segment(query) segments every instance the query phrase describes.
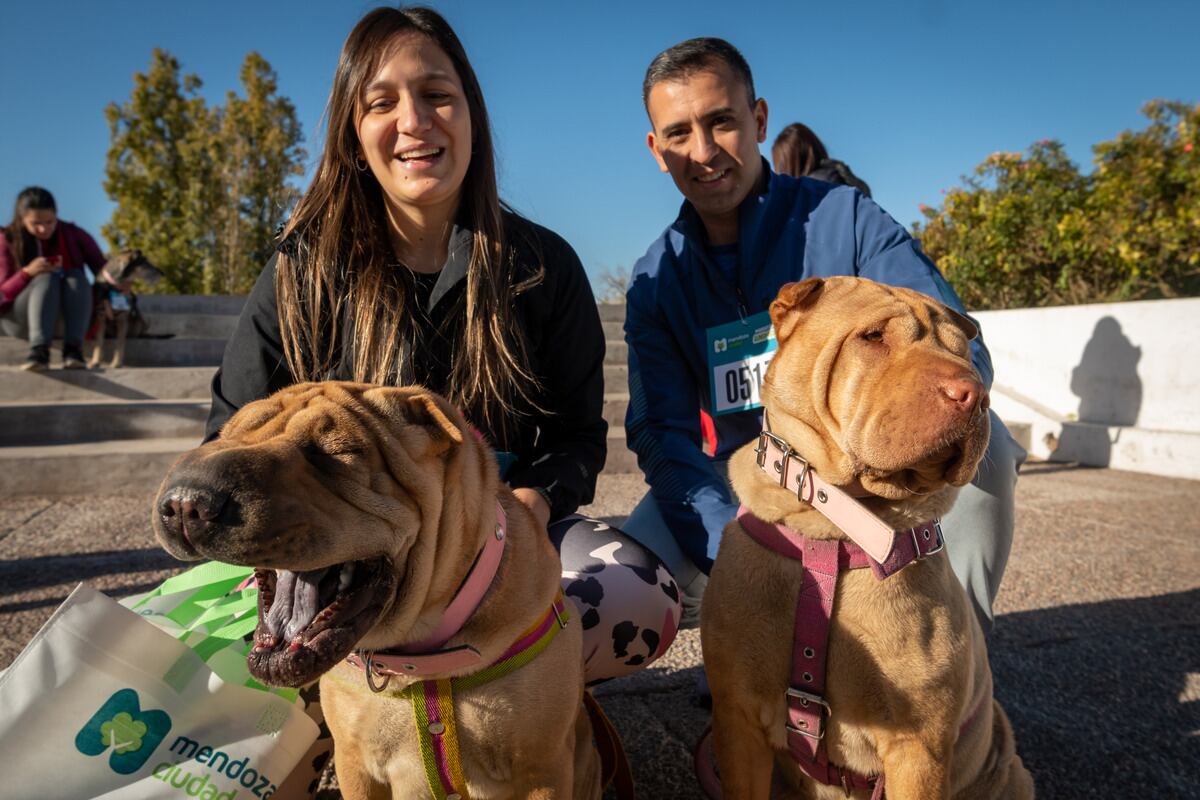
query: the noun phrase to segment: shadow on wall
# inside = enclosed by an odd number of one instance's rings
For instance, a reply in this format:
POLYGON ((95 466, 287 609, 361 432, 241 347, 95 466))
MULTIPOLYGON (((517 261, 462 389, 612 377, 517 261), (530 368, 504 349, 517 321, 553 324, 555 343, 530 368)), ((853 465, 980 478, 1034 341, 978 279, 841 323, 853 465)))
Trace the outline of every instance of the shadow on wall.
POLYGON ((1051 458, 1056 461, 1073 461, 1093 466, 1106 466, 1110 463, 1113 448, 1119 440, 1120 431, 1110 438, 1110 428, 1135 425, 1141 408, 1143 389, 1137 370, 1142 353, 1124 334, 1118 321, 1109 315, 1098 320, 1091 337, 1085 346, 1080 362, 1071 372, 1070 390, 1080 398, 1078 422, 1065 422, 1051 458))

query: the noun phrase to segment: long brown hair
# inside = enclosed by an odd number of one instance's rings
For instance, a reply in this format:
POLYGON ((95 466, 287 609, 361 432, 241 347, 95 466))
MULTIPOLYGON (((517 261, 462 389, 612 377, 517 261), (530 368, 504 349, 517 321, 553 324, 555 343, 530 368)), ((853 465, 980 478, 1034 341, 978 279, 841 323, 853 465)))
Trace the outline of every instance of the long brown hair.
POLYGON ((392 383, 401 375, 406 355, 400 341, 413 342, 416 331, 410 308, 414 286, 408 269, 395 269, 382 190, 370 170, 357 170, 358 140, 356 125, 362 113, 365 86, 378 69, 396 35, 418 32, 439 46, 452 61, 463 86, 471 117, 472 155, 460 192, 457 220, 473 233, 473 246, 467 270, 464 312, 447 314, 446 331, 456 343, 447 387, 438 387, 470 419, 502 436, 515 415, 538 409, 534 396, 539 385, 529 366, 525 340, 513 314, 514 298, 543 279, 542 267, 518 281, 512 250, 505 236, 489 119, 479 83, 456 34, 437 12, 423 7, 373 9, 357 23, 342 47, 326 113, 326 140, 313 182, 296 207, 284 232, 295 246, 277 258, 276 285, 285 358, 296 380, 322 380, 342 359, 352 364, 354 380, 379 384, 392 383), (352 325, 353 342, 342 342, 346 325, 352 325))
POLYGON ((793 123, 781 130, 772 147, 772 158, 774 170, 780 174, 802 177, 813 172, 822 161, 828 159, 827 150, 815 133, 807 126, 801 123, 793 123))
POLYGON ((24 226, 24 217, 30 210, 42 210, 57 211, 54 197, 48 190, 35 186, 24 188, 19 194, 15 202, 12 222, 7 232, 7 236, 16 266, 23 267, 33 260, 37 253, 37 246, 34 236, 28 232, 24 226))

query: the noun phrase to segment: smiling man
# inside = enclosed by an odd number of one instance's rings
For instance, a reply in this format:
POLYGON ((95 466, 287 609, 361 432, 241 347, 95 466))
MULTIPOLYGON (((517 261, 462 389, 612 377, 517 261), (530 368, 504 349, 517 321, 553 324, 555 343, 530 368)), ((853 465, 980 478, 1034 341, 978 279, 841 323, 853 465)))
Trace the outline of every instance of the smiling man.
MULTIPOLYGON (((727 458, 763 430, 758 388, 775 345, 767 309, 783 284, 811 277, 851 275, 916 289, 959 311, 965 310, 956 294, 904 228, 855 188, 773 174, 758 150, 767 135, 768 105, 755 95, 751 70, 737 48, 718 38, 687 40, 658 54, 645 73, 643 97, 651 125, 646 142, 661 171, 668 173, 685 199, 678 217, 635 265, 627 293, 626 339, 629 346, 630 401, 625 431, 651 489, 626 522, 625 531, 661 556, 684 589, 685 624, 697 625, 700 600, 724 527, 737 508, 725 474, 727 458), (713 418, 716 440, 711 455, 702 450, 701 411, 713 418)), ((991 607, 1011 546, 1016 472, 1025 454, 993 413, 991 440, 983 464, 943 524, 952 566, 969 593, 985 630, 991 627, 991 607)), ((992 386, 992 366, 981 336, 971 343, 972 359, 986 387, 992 386)))

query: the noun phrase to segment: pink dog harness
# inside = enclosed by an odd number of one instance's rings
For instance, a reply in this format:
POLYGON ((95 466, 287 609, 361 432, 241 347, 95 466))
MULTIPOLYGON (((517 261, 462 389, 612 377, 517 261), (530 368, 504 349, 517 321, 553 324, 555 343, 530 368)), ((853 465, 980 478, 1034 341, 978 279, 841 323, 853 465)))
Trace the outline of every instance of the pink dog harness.
MULTIPOLYGON (((396 695, 411 702, 428 786, 435 800, 467 800, 469 796, 461 763, 453 698, 454 692, 474 688, 513 672, 531 661, 547 647, 569 618, 564 597, 560 587, 550 608, 513 643, 495 662, 469 674, 451 678, 428 678, 412 683, 396 695)), ((481 665, 482 656, 471 644, 445 649, 444 644, 457 633, 476 610, 495 577, 507 537, 505 512, 497 500, 496 507, 497 518, 494 534, 489 536, 462 584, 430 636, 412 646, 412 651, 362 651, 349 655, 346 660, 364 671, 369 688, 376 693, 384 691, 393 676, 419 677, 443 674, 481 665), (382 684, 375 684, 375 677, 384 677, 382 684)))
POLYGON ((877 579, 883 580, 909 564, 940 552, 944 545, 940 524, 936 519, 906 530, 893 530, 843 490, 824 481, 783 439, 764 429, 756 449, 758 467, 779 480, 780 486, 796 493, 797 498, 815 508, 854 541, 812 539, 782 525, 763 522, 743 506, 736 515, 740 525, 756 542, 783 556, 802 562, 803 569, 795 616, 791 675, 785 697, 787 708, 786 738, 788 747, 799 768, 811 778, 827 785, 842 787, 848 795, 852 790, 871 789, 873 800, 880 800, 884 793, 884 776, 864 776, 829 762, 823 740, 826 724, 832 712, 825 695, 829 632, 839 572, 848 569, 870 568, 877 579))

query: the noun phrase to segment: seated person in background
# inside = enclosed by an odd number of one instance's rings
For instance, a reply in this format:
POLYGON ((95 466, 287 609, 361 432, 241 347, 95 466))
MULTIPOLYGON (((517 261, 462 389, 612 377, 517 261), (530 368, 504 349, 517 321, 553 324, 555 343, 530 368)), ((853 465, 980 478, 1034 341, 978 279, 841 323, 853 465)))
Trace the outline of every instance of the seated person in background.
POLYGON ((826 147, 810 128, 800 123, 792 123, 783 129, 777 137, 772 147, 773 168, 777 173, 797 177, 807 177, 836 184, 853 186, 869 198, 871 193, 868 185, 854 174, 844 162, 829 158, 826 147))
POLYGON ((17 196, 12 222, 0 240, 0 331, 9 336, 28 339, 31 349, 22 369, 40 371, 49 368, 49 350, 59 318, 63 320, 63 367, 70 369, 86 368, 81 345, 92 316, 92 290, 85 264, 98 274, 106 260, 94 239, 82 229, 57 217, 55 200, 50 192, 40 187, 28 187, 17 196))

